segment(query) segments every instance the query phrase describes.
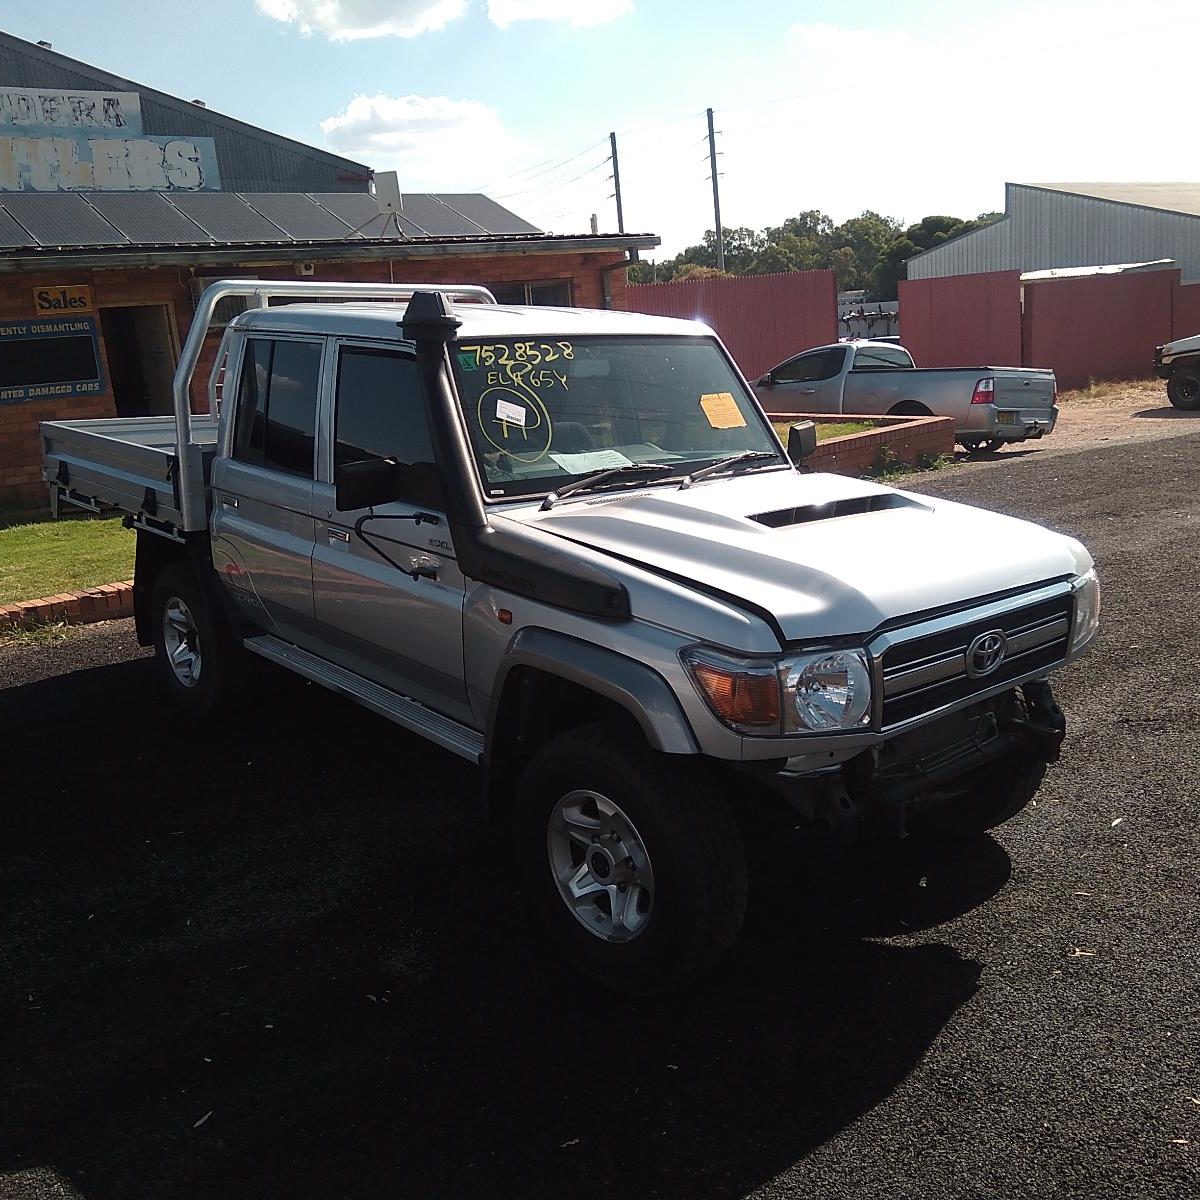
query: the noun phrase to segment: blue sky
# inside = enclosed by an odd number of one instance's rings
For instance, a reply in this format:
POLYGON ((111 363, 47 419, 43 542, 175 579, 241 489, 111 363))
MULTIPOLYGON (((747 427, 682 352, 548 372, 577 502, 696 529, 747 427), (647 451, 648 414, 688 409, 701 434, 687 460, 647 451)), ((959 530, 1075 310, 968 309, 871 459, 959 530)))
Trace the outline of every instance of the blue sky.
POLYGON ((1193 105, 1190 73, 1168 67, 1180 45, 1195 46, 1200 17, 1190 0, 1152 0, 1134 7, 1123 0, 1001 0, 979 7, 936 0, 884 3, 681 0, 208 0, 204 5, 123 0, 46 7, 0 1, 0 27, 88 62, 271 129, 398 173, 406 190, 484 190, 542 227, 579 232, 597 212, 602 230, 615 228, 606 135, 618 131, 627 229, 659 233, 669 254, 698 239, 712 223, 703 109, 716 109, 724 224, 760 227, 814 206, 841 220, 868 207, 910 221, 932 211, 967 216, 1003 206, 1004 180, 1041 181, 1187 178, 1189 161, 1164 152, 1193 105))

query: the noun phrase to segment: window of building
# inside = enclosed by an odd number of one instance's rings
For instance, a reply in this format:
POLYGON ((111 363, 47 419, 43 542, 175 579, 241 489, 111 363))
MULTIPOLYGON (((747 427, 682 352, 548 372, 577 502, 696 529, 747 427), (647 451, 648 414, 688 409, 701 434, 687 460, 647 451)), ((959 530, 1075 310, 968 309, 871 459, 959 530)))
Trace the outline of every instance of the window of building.
POLYGON ((444 508, 443 489, 433 450, 428 420, 418 369, 414 358, 388 351, 364 348, 345 348, 341 352, 338 368, 335 420, 335 468, 372 459, 393 459, 398 465, 399 497, 412 503, 437 508, 444 508))
POLYGON ((317 395, 322 347, 320 343, 252 338, 247 340, 242 366, 233 457, 240 461, 311 478, 313 474, 317 395))
POLYGON ((510 282, 488 285, 499 304, 552 306, 569 307, 572 303, 571 280, 554 280, 535 282, 510 282))

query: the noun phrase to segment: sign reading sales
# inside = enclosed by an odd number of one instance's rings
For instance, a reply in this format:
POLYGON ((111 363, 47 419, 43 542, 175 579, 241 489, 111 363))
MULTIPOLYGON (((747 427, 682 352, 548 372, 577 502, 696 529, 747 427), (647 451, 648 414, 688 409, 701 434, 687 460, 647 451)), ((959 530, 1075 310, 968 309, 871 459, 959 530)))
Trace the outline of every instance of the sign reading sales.
POLYGON ((51 316, 66 313, 93 312, 93 305, 91 291, 87 285, 56 285, 35 289, 33 293, 34 307, 38 316, 51 316))

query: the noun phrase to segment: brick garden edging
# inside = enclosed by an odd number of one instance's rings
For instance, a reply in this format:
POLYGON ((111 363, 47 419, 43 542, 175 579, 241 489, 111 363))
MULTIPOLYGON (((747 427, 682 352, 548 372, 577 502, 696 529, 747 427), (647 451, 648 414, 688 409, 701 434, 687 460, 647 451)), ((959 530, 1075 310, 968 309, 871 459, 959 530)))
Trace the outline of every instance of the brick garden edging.
POLYGON ((67 593, 0 606, 0 632, 21 628, 30 628, 59 622, 86 623, 132 616, 133 612, 133 581, 124 581, 100 586, 82 591, 67 593))
POLYGON ((918 466, 922 459, 952 453, 955 445, 955 421, 948 417, 878 416, 842 414, 767 413, 773 423, 792 423, 809 420, 819 424, 868 421, 877 427, 863 432, 841 435, 819 443, 814 454, 805 460, 805 466, 813 469, 857 476, 879 467, 881 456, 886 455, 890 463, 918 466))

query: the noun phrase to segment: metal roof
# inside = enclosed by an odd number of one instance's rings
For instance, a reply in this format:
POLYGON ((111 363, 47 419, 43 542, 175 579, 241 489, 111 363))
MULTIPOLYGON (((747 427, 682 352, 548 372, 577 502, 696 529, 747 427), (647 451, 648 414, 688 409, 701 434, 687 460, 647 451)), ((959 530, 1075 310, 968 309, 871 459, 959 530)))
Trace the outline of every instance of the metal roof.
POLYGON ((419 221, 407 215, 400 217, 401 236, 379 213, 373 198, 364 194, 328 193, 281 193, 179 192, 167 193, 0 193, 0 248, 134 245, 147 248, 218 244, 287 245, 311 241, 475 238, 511 235, 542 236, 541 231, 484 196, 448 196, 460 204, 467 200, 477 219, 468 220, 441 196, 430 194, 404 195, 405 213, 419 212, 419 221))
POLYGON ((1079 183, 1025 183, 1018 186, 1058 192, 1196 216, 1200 216, 1200 182, 1083 182, 1079 183))
POLYGON ((267 192, 344 191, 366 193, 372 172, 368 166, 293 140, 103 70, 0 31, 0 81, 9 88, 110 90, 139 93, 144 132, 150 135, 187 135, 215 138, 222 185, 226 190, 267 192))

